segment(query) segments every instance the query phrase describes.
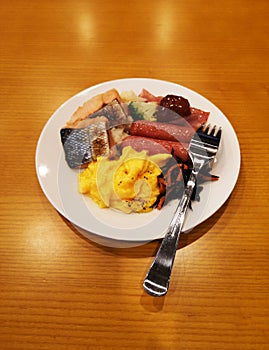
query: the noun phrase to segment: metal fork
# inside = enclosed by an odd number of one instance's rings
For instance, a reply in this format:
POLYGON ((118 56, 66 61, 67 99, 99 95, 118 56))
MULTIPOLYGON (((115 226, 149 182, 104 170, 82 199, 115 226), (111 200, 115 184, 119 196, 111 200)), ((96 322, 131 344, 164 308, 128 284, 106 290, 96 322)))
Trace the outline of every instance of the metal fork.
POLYGON ((172 269, 180 235, 184 221, 185 216, 192 193, 195 186, 198 174, 202 168, 213 160, 219 148, 222 133, 221 128, 215 126, 205 125, 198 130, 193 137, 190 143, 188 151, 193 164, 193 168, 185 188, 184 193, 176 209, 172 220, 169 226, 165 236, 154 260, 147 274, 143 284, 145 291, 151 295, 156 296, 162 296, 167 293, 172 269))

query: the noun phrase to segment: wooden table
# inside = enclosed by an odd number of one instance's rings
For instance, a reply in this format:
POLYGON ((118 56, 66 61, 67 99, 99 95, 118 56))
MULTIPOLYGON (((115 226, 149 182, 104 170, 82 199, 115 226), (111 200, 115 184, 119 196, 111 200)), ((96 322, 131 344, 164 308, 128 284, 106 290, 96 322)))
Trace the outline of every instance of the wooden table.
POLYGON ((13 0, 1 2, 1 32, 1 138, 1 229, 0 348, 4 350, 43 350, 134 349, 227 350, 269 350, 269 250, 268 174, 269 170, 268 139, 269 48, 268 0, 246 1, 235 0, 217 1, 136 1, 131 3, 92 0, 42 1, 13 0), (51 206, 40 188, 35 171, 35 148, 41 131, 51 114, 68 98, 89 86, 109 80, 130 77, 155 78, 175 82, 201 93, 219 107, 227 116, 234 127, 239 139, 242 156, 241 172, 236 186, 228 201, 212 217, 182 238, 176 259, 169 292, 165 298, 154 298, 143 292, 142 282, 160 242, 156 241, 141 246, 124 249, 105 247, 85 239, 51 206))

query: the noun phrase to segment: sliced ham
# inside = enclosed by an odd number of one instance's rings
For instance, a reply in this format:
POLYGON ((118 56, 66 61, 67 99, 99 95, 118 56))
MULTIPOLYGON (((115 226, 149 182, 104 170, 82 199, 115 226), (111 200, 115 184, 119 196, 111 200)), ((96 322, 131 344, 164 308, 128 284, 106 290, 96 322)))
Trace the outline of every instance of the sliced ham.
POLYGON ((139 96, 140 97, 144 99, 148 102, 157 102, 159 104, 163 97, 164 96, 156 96, 151 93, 147 90, 143 88, 140 93, 139 96))

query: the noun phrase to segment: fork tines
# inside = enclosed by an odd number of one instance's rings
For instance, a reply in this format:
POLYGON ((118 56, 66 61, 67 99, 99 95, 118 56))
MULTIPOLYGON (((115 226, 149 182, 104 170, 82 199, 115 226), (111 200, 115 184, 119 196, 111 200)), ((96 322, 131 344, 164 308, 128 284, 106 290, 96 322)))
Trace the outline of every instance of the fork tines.
POLYGON ((203 124, 197 131, 197 136, 200 140, 201 142, 206 143, 211 143, 209 144, 214 145, 218 146, 220 142, 222 131, 221 127, 219 127, 215 125, 211 126, 211 124, 203 124))

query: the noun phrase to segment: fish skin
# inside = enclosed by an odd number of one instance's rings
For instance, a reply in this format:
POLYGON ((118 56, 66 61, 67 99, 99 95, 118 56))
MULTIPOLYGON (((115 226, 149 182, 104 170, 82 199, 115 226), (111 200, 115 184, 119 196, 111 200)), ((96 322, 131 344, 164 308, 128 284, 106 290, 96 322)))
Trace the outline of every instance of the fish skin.
POLYGON ((69 167, 73 169, 80 167, 84 164, 88 164, 92 160, 92 156, 91 145, 87 128, 78 129, 70 128, 64 128, 60 130, 61 139, 63 146, 65 155, 65 159, 69 167))
POLYGON ((92 124, 84 128, 62 128, 60 131, 61 141, 63 145, 65 156, 66 161, 69 167, 73 169, 86 166, 90 162, 98 157, 96 156, 107 155, 109 149, 109 145, 107 132, 106 127, 106 123, 102 122, 92 124))

